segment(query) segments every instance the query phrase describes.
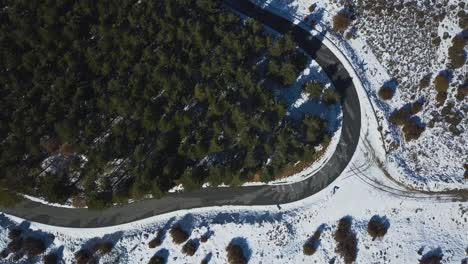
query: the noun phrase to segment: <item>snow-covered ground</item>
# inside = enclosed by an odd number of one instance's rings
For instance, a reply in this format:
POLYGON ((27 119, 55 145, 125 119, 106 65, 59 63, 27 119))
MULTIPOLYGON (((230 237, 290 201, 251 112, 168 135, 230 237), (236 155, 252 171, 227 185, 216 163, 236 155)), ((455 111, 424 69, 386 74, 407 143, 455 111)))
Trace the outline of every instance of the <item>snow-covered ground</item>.
POLYGON ((397 180, 416 189, 435 191, 459 189, 467 189, 467 181, 464 177, 465 172, 464 165, 468 163, 468 121, 466 113, 468 106, 468 99, 460 100, 455 99, 458 87, 467 78, 468 68, 467 64, 461 68, 451 71, 452 76, 447 98, 444 105, 438 105, 436 101, 436 91, 432 85, 423 89, 418 89, 420 80, 427 74, 432 74, 431 83, 438 73, 447 69, 447 51, 451 44, 451 39, 462 31, 458 23, 457 13, 461 10, 467 10, 468 5, 459 6, 463 1, 455 0, 421 1, 409 0, 402 7, 399 1, 348 1, 325 0, 321 1, 305 0, 251 0, 267 9, 297 22, 314 19, 318 23, 317 30, 327 32, 326 37, 349 58, 374 103, 383 131, 388 152, 385 166, 400 169, 397 180), (419 139, 406 142, 399 128, 389 123, 388 118, 393 111, 417 100, 424 100, 423 110, 417 115, 427 127, 419 139), (358 12, 352 26, 353 37, 348 40, 338 34, 334 34, 331 28, 333 16, 345 7, 347 1, 358 12), (382 85, 395 78, 398 82, 395 95, 390 101, 383 101, 376 95, 382 85), (451 128, 444 113, 443 107, 452 115, 461 115, 462 119, 456 127, 460 134, 453 134, 455 128, 451 128), (378 6, 379 2, 384 13, 380 16, 364 5, 378 6), (437 35, 442 40, 439 46, 431 42, 437 35), (308 9, 314 2, 317 6, 312 14, 308 9), (432 21, 435 16, 444 18, 440 21, 432 21), (424 12, 424 16, 420 17, 418 12, 424 12), (412 11, 417 9, 418 17, 412 11), (427 22, 420 25, 421 20, 427 22), (454 107, 446 107, 452 103, 454 107), (388 10, 397 10, 392 13, 388 10))

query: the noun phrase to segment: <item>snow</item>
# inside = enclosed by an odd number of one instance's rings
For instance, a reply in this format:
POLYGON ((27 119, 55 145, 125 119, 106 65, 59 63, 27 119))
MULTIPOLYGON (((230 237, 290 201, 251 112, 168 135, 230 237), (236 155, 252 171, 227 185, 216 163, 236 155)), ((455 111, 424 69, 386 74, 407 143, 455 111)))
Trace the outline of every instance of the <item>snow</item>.
MULTIPOLYGON (((426 73, 432 73, 431 82, 438 73, 447 68, 447 51, 451 44, 451 38, 461 32, 456 16, 459 0, 439 1, 443 7, 435 8, 435 3, 429 4, 425 1, 404 1, 408 3, 414 3, 429 17, 434 14, 446 14, 440 23, 436 21, 425 24, 423 28, 418 28, 414 14, 410 13, 396 12, 398 19, 390 15, 376 16, 366 13, 360 14, 354 23, 356 30, 355 37, 348 40, 334 33, 331 27, 333 16, 345 7, 343 1, 326 0, 322 1, 304 0, 251 0, 276 14, 289 18, 297 23, 312 18, 318 23, 314 35, 324 31, 326 46, 333 49, 335 54, 344 54, 356 71, 372 101, 384 134, 386 147, 388 154, 384 161, 384 166, 395 171, 395 179, 404 184, 416 189, 428 191, 438 191, 467 189, 463 165, 467 164, 468 150, 468 130, 466 113, 458 127, 461 131, 460 135, 452 135, 447 122, 436 122, 433 128, 427 126, 420 138, 409 142, 404 141, 401 129, 389 123, 388 118, 394 110, 423 97, 426 102, 421 113, 417 114, 426 125, 434 119, 433 113, 440 114, 441 110, 435 101, 436 92, 432 86, 416 92, 420 80, 426 73), (393 100, 383 101, 377 96, 377 92, 383 84, 395 77, 401 78, 393 100), (430 44, 431 38, 427 32, 435 32, 442 40, 438 48, 430 44), (308 10, 312 3, 318 4, 312 16, 308 10), (444 32, 451 37, 444 39, 444 32)), ((466 99, 460 102, 454 99, 456 89, 450 87, 447 102, 453 102, 455 111, 462 112, 468 110, 468 103, 466 99)), ((468 68, 466 63, 465 66, 452 72, 453 77, 451 87, 459 85, 467 76, 468 68)), ((353 1, 356 6, 360 1, 353 1)))

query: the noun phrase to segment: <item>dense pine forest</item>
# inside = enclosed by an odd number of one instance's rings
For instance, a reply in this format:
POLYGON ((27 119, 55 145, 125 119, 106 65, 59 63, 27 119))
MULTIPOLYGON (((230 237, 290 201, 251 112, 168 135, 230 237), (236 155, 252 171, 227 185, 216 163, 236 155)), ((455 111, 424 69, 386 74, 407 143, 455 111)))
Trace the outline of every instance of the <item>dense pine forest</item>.
POLYGON ((0 2, 0 188, 44 197, 53 202, 63 202, 72 197, 80 197, 91 207, 100 207, 131 198, 141 198, 148 194, 158 197, 177 184, 182 183, 186 189, 196 189, 206 182, 216 185, 223 183, 234 185, 256 178, 263 181, 272 180, 295 161, 313 159, 315 146, 327 140, 327 122, 316 117, 304 116, 302 120, 288 118, 286 107, 274 94, 268 84, 273 82, 285 86, 292 85, 308 61, 288 35, 278 39, 267 34, 261 24, 251 19, 244 20, 225 8, 219 0, 128 0, 116 1, 72 0, 54 1, 7 0, 0 2))

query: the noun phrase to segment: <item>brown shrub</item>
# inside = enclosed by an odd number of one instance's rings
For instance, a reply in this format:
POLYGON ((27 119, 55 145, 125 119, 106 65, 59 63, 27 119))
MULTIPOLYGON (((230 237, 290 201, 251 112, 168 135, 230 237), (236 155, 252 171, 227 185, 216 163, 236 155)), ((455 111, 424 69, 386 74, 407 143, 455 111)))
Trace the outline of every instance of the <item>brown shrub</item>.
POLYGON ((338 12, 333 18, 333 29, 338 32, 340 33, 344 33, 347 30, 351 23, 351 20, 349 16, 346 12, 342 11, 338 12))
POLYGON ((382 86, 378 92, 379 97, 384 100, 388 100, 392 99, 394 94, 394 90, 390 87, 384 86, 382 86))
POLYGON ((182 253, 183 253, 189 256, 193 256, 197 250, 198 248, 198 244, 193 240, 189 240, 183 245, 182 249, 182 253))
POLYGON ((424 101, 422 100, 418 100, 411 104, 410 114, 414 115, 418 113, 423 109, 424 101))
POLYGON ((183 230, 181 226, 177 224, 178 225, 175 225, 171 228, 170 233, 172 237, 174 243, 179 244, 183 243, 184 242, 189 238, 189 234, 185 231, 183 230))
POLYGON ((233 264, 246 264, 247 262, 247 260, 242 249, 239 245, 237 245, 232 242, 226 247, 228 262, 228 263, 233 264))
POLYGON ((389 120, 391 122, 397 125, 401 126, 405 125, 408 121, 411 115, 410 111, 407 110, 409 109, 403 108, 396 110, 390 115, 389 120))
POLYGON ((377 215, 374 215, 370 220, 368 224, 367 230, 370 236, 375 240, 376 238, 385 236, 388 230, 388 222, 385 217, 381 217, 377 215))
POLYGON ((58 264, 59 262, 58 256, 55 254, 51 253, 46 255, 43 257, 43 260, 44 264, 58 264))
POLYGON ((162 244, 162 240, 160 238, 156 237, 155 238, 151 240, 148 244, 149 248, 155 248, 161 245, 162 244))
POLYGON ((92 254, 88 250, 82 249, 78 251, 74 254, 74 255, 76 262, 76 264, 85 264, 94 263, 95 261, 92 254))
POLYGON ((357 256, 357 238, 355 233, 351 229, 352 220, 348 217, 345 217, 339 220, 337 231, 335 233, 334 237, 337 242, 336 252, 343 257, 345 263, 352 263, 356 260, 357 256))
POLYGON ((430 84, 431 79, 432 75, 430 74, 425 75, 420 81, 419 86, 420 90, 421 89, 427 88, 430 84))
POLYGON ((98 253, 102 255, 107 254, 111 252, 114 246, 114 245, 112 242, 108 241, 105 241, 97 243, 93 249, 93 251, 98 253))
POLYGON ((46 248, 46 247, 43 241, 40 239, 29 237, 25 239, 23 246, 23 248, 28 256, 32 257, 33 256, 37 256, 45 252, 46 248))
POLYGON ((308 9, 310 13, 313 13, 315 10, 317 6, 317 5, 318 4, 314 3, 310 5, 308 9))
POLYGON ((303 253, 306 255, 313 255, 317 250, 320 244, 321 231, 322 231, 320 226, 314 233, 312 237, 307 240, 306 242, 303 246, 303 253))
POLYGON ((202 243, 206 243, 208 240, 210 236, 206 234, 202 235, 200 238, 200 242, 202 243))
POLYGON ((419 122, 418 121, 414 119, 410 119, 403 127, 403 131, 406 141, 410 141, 416 139, 418 139, 423 132, 424 132, 425 128, 423 125, 419 124, 419 122))
POLYGON ((445 102, 447 98, 448 94, 447 92, 438 92, 436 96, 436 100, 438 104, 439 105, 443 105, 445 102))
POLYGON ((449 79, 444 74, 441 73, 434 79, 434 83, 436 91, 440 93, 441 92, 447 92, 447 91, 449 87, 449 79))
POLYGON ((19 238, 14 240, 13 240, 8 243, 7 248, 10 252, 15 253, 22 249, 23 245, 23 239, 19 238))
POLYGON ((165 263, 165 259, 163 257, 159 256, 154 256, 149 260, 148 264, 163 264, 165 263))
POLYGON ((468 82, 465 82, 465 83, 461 85, 458 87, 456 96, 455 96, 458 101, 461 101, 465 99, 463 98, 466 98, 468 94, 468 82))
POLYGON ((15 240, 19 238, 20 238, 21 234, 22 234, 22 230, 17 228, 14 228, 10 229, 10 230, 8 234, 8 238, 11 240, 15 240))
POLYGON ((450 66, 453 68, 461 68, 465 63, 466 56, 464 49, 465 44, 466 46, 466 41, 462 36, 458 35, 452 39, 452 46, 448 49, 448 53, 450 61, 450 66))

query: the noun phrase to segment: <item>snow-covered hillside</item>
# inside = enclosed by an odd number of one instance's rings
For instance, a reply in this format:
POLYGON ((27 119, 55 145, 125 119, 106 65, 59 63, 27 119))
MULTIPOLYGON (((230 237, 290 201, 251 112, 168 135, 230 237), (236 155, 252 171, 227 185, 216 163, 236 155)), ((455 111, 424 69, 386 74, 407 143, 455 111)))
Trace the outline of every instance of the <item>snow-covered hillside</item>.
POLYGON ((468 161, 468 138, 467 121, 468 101, 466 96, 467 64, 454 70, 450 65, 448 50, 452 45, 452 40, 456 35, 467 38, 466 15, 468 6, 462 1, 455 0, 421 1, 346 1, 326 0, 322 1, 306 0, 253 0, 258 4, 281 15, 301 21, 313 21, 318 24, 317 30, 328 31, 327 36, 351 59, 354 66, 377 107, 386 139, 386 144, 389 154, 386 161, 388 166, 399 168, 402 173, 398 180, 417 189, 437 191, 448 189, 467 189, 466 168, 468 161), (418 139, 406 142, 400 128, 388 122, 390 116, 394 111, 415 102, 423 102, 422 110, 414 116, 426 129, 418 139), (353 21, 344 36, 332 32, 333 17, 342 10, 352 12, 353 21), (433 84, 435 77, 440 73, 448 76, 450 84, 447 93, 437 93, 433 84), (377 95, 379 89, 386 84, 391 84, 396 93, 391 100, 383 101, 377 95), (315 10, 311 13, 308 8, 315 4, 315 10))

